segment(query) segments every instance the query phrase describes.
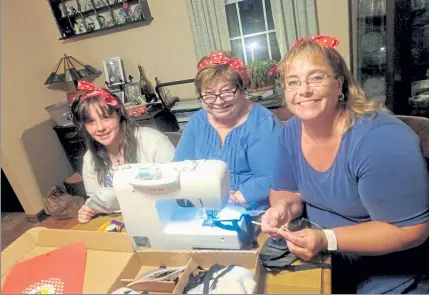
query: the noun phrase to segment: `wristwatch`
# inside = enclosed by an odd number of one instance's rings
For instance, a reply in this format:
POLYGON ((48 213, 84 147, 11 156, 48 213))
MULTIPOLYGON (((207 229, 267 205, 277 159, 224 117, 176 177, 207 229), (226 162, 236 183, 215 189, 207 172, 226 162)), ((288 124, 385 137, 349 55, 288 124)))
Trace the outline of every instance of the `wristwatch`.
POLYGON ((337 251, 338 249, 337 241, 336 236, 333 230, 329 229, 324 229, 323 231, 327 239, 328 243, 328 248, 327 250, 331 252, 333 251, 337 251))

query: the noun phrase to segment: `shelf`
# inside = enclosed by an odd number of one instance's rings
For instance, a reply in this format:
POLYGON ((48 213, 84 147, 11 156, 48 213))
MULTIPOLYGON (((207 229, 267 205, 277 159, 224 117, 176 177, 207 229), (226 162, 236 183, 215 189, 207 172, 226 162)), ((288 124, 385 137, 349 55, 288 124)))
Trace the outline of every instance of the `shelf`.
POLYGON ((153 19, 147 0, 119 0, 120 2, 105 5, 113 1, 103 0, 103 6, 90 8, 92 9, 81 12, 76 12, 77 9, 87 9, 89 1, 94 5, 94 0, 48 0, 51 7, 52 15, 56 22, 60 35, 59 40, 64 40, 75 39, 81 37, 94 36, 100 33, 113 32, 122 30, 126 28, 132 28, 138 26, 150 24, 153 19), (128 6, 127 15, 118 14, 123 6, 125 1, 128 6), (71 12, 71 9, 76 13, 64 16, 65 13, 71 12), (103 20, 99 18, 104 16, 106 23, 103 25, 103 20), (118 23, 125 21, 126 18, 128 21, 124 23, 118 23), (91 22, 87 21, 91 18, 91 22), (71 3, 71 5, 65 5, 71 3))
MULTIPOLYGON (((92 10, 87 10, 82 12, 78 12, 74 14, 66 16, 60 18, 60 20, 62 20, 74 17, 77 18, 82 17, 82 15, 85 17, 91 15, 97 14, 123 7, 123 2, 118 2, 113 4, 91 9, 92 10)), ((130 5, 139 3, 139 0, 129 0, 126 2, 130 5)))
POLYGON ((67 40, 84 36, 90 35, 96 33, 106 32, 107 31, 125 27, 133 25, 147 25, 151 23, 153 19, 152 17, 149 19, 145 20, 145 19, 134 21, 129 22, 109 27, 102 28, 98 30, 94 30, 92 31, 79 34, 76 34, 71 36, 59 38, 59 40, 67 40))

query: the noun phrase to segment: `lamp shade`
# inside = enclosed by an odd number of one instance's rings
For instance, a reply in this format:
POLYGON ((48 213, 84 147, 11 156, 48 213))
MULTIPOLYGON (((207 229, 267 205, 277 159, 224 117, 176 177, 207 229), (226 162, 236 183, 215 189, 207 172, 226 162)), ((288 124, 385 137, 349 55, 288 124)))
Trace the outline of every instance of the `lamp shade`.
POLYGON ((93 67, 82 62, 76 59, 71 56, 64 55, 64 57, 60 59, 60 60, 51 73, 44 84, 46 85, 63 82, 62 83, 70 82, 74 82, 77 86, 77 81, 87 76, 100 74, 101 72, 93 67))

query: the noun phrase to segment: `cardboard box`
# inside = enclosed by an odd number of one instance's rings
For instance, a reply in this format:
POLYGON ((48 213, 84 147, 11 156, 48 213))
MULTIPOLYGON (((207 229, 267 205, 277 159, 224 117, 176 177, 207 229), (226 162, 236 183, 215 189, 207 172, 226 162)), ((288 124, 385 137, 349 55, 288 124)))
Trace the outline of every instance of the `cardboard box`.
POLYGON ((187 283, 189 273, 193 271, 197 265, 207 268, 216 263, 227 266, 233 264, 245 267, 252 271, 258 283, 260 271, 257 251, 213 251, 209 250, 199 251, 180 250, 176 251, 150 249, 134 252, 129 236, 124 233, 116 233, 51 229, 39 227, 28 230, 1 253, 1 281, 2 287, 9 271, 16 263, 71 244, 82 240, 87 248, 87 259, 85 272, 83 294, 98 293, 108 294, 124 286, 142 272, 150 269, 157 268, 161 265, 170 266, 181 266, 186 265, 187 269, 182 274, 177 284, 173 288, 172 293, 181 294, 187 283))
POLYGON ((171 282, 146 282, 130 287, 136 291, 147 291, 151 294, 159 292, 162 293, 183 294, 184 289, 188 283, 189 275, 199 266, 205 269, 209 268, 216 263, 224 266, 228 266, 232 264, 246 268, 252 272, 256 282, 259 282, 260 270, 260 263, 257 251, 218 251, 204 250, 202 251, 137 251, 135 257, 124 269, 121 281, 124 287, 138 277, 144 272, 158 268, 162 265, 168 267, 175 267, 186 266, 185 270, 179 277, 179 281, 175 284, 171 282))

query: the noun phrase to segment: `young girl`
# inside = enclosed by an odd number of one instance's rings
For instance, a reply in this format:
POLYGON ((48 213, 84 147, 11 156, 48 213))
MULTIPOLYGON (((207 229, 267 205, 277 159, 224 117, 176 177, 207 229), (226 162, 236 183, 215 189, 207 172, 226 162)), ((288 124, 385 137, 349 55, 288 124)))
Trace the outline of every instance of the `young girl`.
POLYGON ((82 172, 85 188, 89 198, 79 211, 78 217, 79 223, 86 223, 97 213, 111 213, 120 210, 112 185, 113 170, 117 167, 129 163, 147 163, 168 162, 172 161, 175 152, 175 148, 166 136, 157 130, 146 127, 139 127, 130 119, 122 102, 109 92, 84 81, 79 81, 78 89, 89 91, 76 98, 71 107, 74 122, 84 139, 87 151, 84 157, 82 172))

